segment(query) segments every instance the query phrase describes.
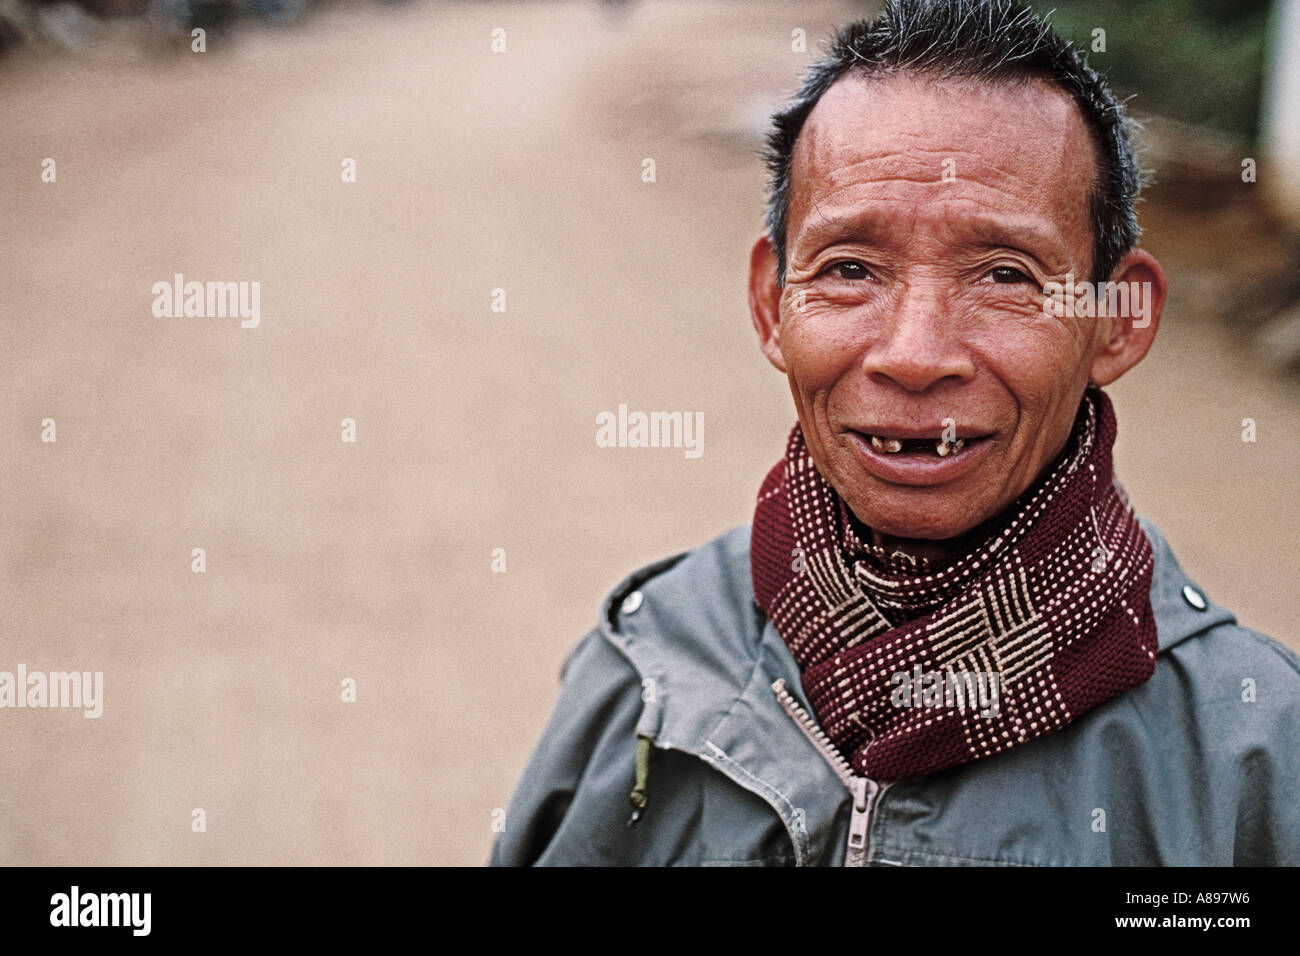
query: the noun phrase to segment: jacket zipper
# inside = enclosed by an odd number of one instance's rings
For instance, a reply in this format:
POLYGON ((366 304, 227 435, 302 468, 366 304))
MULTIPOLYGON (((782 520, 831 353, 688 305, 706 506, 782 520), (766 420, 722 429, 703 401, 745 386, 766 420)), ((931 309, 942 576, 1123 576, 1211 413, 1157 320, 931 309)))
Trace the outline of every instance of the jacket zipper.
POLYGON ((786 712, 831 767, 852 796, 852 808, 844 866, 861 867, 866 865, 870 822, 880 795, 886 787, 871 779, 854 773, 851 766, 806 710, 790 693, 784 679, 779 679, 771 686, 778 700, 786 712))

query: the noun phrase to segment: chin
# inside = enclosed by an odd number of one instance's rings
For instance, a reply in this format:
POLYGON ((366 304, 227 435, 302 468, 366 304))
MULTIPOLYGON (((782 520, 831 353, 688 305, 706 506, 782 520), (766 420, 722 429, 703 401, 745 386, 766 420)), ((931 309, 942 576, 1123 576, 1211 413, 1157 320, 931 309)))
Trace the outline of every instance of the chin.
POLYGON ((979 526, 985 519, 981 510, 963 502, 937 501, 925 501, 924 489, 917 489, 921 494, 885 494, 859 506, 845 498, 851 509, 861 522, 876 532, 896 538, 932 541, 942 541, 959 538, 979 526))

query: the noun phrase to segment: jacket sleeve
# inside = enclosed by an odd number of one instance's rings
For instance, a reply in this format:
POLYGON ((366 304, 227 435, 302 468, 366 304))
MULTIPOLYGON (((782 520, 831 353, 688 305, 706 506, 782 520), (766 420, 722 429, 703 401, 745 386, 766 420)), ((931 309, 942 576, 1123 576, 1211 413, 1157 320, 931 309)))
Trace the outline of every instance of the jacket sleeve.
POLYGON ((561 687, 558 701, 510 799, 502 827, 492 849, 489 866, 566 865, 597 865, 624 862, 611 857, 611 852, 625 841, 626 822, 632 811, 628 797, 635 782, 636 726, 642 707, 639 672, 595 628, 580 640, 561 668, 561 687))

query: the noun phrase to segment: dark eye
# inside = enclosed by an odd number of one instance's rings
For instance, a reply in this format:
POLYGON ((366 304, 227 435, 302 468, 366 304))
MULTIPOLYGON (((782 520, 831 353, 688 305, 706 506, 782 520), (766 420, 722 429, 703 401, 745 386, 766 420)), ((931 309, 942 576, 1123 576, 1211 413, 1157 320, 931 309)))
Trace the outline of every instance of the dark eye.
POLYGON ((1012 284, 1033 281, 1023 272, 1013 267, 1007 266, 1001 266, 993 268, 988 275, 992 278, 995 283, 1004 284, 1012 284))
POLYGON ((833 264, 824 271, 839 278, 847 280, 866 280, 871 278, 871 273, 861 262, 845 260, 833 264))

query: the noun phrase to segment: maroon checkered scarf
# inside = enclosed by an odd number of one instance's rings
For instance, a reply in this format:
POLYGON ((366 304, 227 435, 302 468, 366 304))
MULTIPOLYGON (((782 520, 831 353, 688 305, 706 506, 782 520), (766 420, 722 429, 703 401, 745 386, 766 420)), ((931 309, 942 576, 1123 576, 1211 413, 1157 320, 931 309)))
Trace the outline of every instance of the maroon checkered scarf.
POLYGON ((974 550, 940 566, 871 545, 838 495, 816 469, 797 423, 790 435, 785 458, 770 471, 760 491, 752 532, 751 565, 756 599, 789 647, 802 673, 802 685, 822 728, 858 773, 885 781, 917 776, 989 756, 1065 726, 1093 707, 1148 679, 1153 672, 1158 638, 1149 596, 1153 552, 1111 470, 1116 421, 1108 396, 1090 386, 1080 407, 1069 445, 1059 464, 1018 499, 974 550), (978 696, 979 681, 997 680, 997 695, 978 696))

